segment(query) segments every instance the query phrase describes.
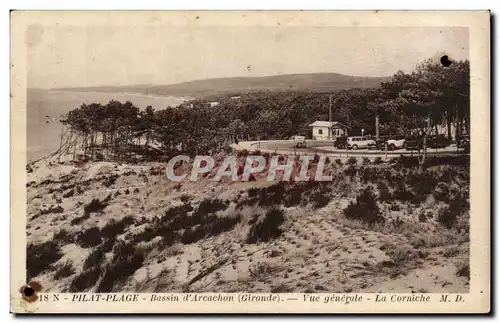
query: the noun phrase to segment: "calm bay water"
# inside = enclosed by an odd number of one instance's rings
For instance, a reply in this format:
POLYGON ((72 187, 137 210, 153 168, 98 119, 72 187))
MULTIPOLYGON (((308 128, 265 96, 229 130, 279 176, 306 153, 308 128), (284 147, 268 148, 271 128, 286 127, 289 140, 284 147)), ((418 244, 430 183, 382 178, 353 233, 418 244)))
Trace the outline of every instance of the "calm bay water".
POLYGON ((54 91, 29 90, 27 98, 27 160, 31 161, 50 154, 59 148, 62 126, 59 120, 61 116, 71 110, 79 107, 83 104, 98 103, 105 104, 112 100, 124 102, 129 101, 142 110, 149 105, 158 110, 170 106, 175 107, 187 98, 175 97, 170 97, 150 96, 138 94, 124 93, 84 92, 54 91))

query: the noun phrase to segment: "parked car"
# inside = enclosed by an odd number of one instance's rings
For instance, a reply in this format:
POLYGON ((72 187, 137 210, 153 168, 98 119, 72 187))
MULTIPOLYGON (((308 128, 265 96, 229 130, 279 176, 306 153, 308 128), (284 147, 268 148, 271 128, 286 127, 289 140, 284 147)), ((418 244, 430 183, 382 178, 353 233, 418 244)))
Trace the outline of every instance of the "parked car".
POLYGON ((379 138, 374 140, 375 142, 370 144, 369 147, 369 149, 385 150, 385 145, 387 140, 391 138, 391 136, 385 135, 383 136, 379 136, 379 138))
POLYGON ((432 135, 427 138, 427 147, 430 148, 443 148, 449 146, 449 142, 448 138, 444 135, 442 134, 438 134, 440 135, 432 135))
POLYGON ((390 150, 401 149, 405 148, 405 137, 403 136, 395 136, 387 140, 387 149, 390 150))
POLYGON ((305 148, 306 146, 305 136, 301 136, 297 135, 292 137, 291 140, 294 141, 294 147, 297 148, 305 148))
POLYGON ((423 137, 421 136, 407 136, 405 139, 405 149, 408 150, 418 150, 423 149, 423 137))
POLYGON ((334 145, 335 148, 340 149, 344 149, 348 148, 347 139, 349 137, 343 136, 339 136, 341 137, 336 137, 336 138, 333 145, 334 145))
POLYGON ((375 140, 372 138, 368 136, 355 136, 351 137, 347 137, 347 144, 349 149, 353 149, 354 150, 366 148, 375 144, 375 140))

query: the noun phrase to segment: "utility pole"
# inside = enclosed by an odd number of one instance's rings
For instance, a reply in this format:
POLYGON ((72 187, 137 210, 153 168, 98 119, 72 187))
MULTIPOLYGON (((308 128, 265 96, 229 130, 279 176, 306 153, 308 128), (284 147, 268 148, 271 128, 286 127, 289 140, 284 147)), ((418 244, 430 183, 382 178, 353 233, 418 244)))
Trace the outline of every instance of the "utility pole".
POLYGON ((331 139, 332 135, 332 96, 330 93, 329 98, 329 131, 328 138, 331 139))
POLYGON ((379 138, 379 118, 378 113, 375 118, 376 135, 376 137, 377 141, 379 138))

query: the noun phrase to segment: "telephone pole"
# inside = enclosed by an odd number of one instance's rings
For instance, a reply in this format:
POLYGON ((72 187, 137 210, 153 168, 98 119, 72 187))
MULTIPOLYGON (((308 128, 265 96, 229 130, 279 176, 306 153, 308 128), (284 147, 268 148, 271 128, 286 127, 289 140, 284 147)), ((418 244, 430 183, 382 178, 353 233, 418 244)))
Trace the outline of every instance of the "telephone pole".
POLYGON ((329 131, 328 138, 331 139, 332 135, 332 96, 330 93, 329 98, 329 131))

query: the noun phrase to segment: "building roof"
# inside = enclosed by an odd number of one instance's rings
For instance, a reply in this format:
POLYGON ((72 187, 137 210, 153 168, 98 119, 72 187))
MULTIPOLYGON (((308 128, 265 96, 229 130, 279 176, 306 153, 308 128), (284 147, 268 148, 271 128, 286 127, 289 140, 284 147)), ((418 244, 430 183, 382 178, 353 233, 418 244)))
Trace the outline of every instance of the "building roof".
POLYGON ((333 121, 332 122, 326 121, 315 121, 315 122, 308 125, 311 127, 329 127, 338 126, 347 128, 351 128, 350 127, 339 122, 333 121))

